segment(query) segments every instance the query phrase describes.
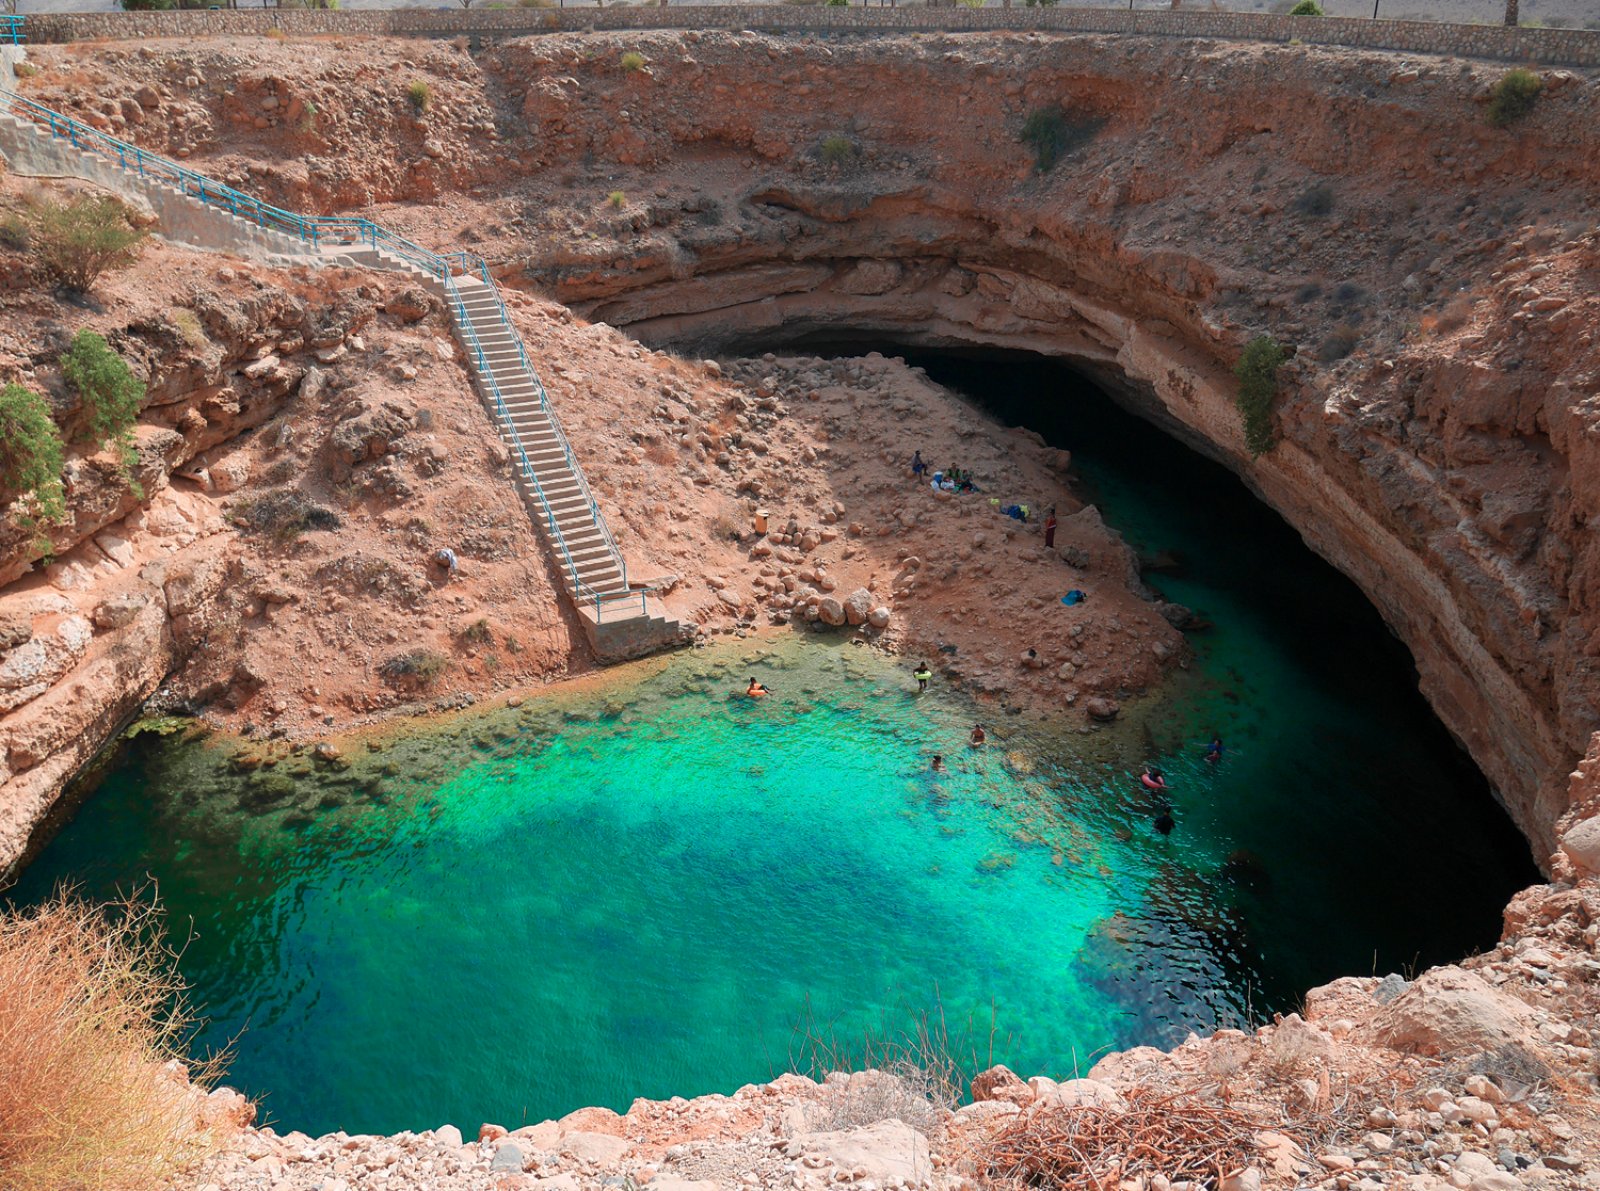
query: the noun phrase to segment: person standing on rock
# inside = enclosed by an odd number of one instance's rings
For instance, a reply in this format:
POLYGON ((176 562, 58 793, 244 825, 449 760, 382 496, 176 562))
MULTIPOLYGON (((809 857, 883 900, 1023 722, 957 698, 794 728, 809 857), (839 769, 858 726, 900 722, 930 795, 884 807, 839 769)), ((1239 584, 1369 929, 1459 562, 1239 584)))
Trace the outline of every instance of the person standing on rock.
POLYGON ((918 693, 924 693, 928 688, 928 684, 932 677, 932 673, 926 662, 922 662, 913 673, 918 685, 918 693))
POLYGON ((1047 512, 1044 524, 1044 543, 1047 548, 1053 548, 1057 524, 1056 511, 1053 505, 1047 512))
POLYGON ((911 464, 911 470, 914 477, 919 480, 927 471, 927 466, 921 457, 919 449, 914 454, 911 464))

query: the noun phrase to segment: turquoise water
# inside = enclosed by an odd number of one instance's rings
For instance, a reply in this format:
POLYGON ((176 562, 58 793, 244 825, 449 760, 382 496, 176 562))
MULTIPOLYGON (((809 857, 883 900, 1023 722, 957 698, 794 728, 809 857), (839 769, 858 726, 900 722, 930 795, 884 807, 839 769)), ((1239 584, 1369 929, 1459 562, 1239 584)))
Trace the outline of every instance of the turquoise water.
POLYGON ((210 1019, 198 1049, 238 1038, 230 1082, 264 1098, 267 1114, 287 1129, 381 1131, 493 1120, 512 1127, 596 1103, 625 1110, 633 1097, 728 1091, 805 1061, 799 1023, 849 1039, 940 1011, 958 1038, 970 1019, 977 1059, 1002 1058, 1020 1070, 1069 1073, 1109 1046, 1177 1042, 1189 1030, 1264 1019, 1318 980, 1445 959, 1492 940, 1504 898, 1534 873, 1478 777, 1420 705, 1405 658, 1340 582, 1225 478, 1198 471, 1175 506, 1140 470, 1163 440, 1109 412, 1103 429, 1075 417, 1073 433, 1144 445, 1134 463, 1071 444, 1108 517, 1145 549, 1206 546, 1205 555, 1157 583, 1213 620, 1190 670, 1111 733, 1031 728, 943 689, 917 698, 904 667, 818 634, 757 651, 743 644, 681 657, 598 687, 347 750, 353 763, 337 770, 284 750, 241 770, 235 742, 143 735, 130 742, 12 895, 28 903, 66 877, 101 895, 153 875, 179 935, 193 931, 181 963, 210 1019), (1161 837, 1133 776, 1146 759, 1161 759, 1173 781, 1177 831, 1161 837), (754 672, 777 691, 760 705, 728 696, 754 672), (975 752, 961 745, 975 717, 993 725, 991 747, 975 752), (1221 767, 1200 759, 1213 729, 1231 745, 1221 767), (948 774, 929 772, 933 752, 949 758, 948 774))

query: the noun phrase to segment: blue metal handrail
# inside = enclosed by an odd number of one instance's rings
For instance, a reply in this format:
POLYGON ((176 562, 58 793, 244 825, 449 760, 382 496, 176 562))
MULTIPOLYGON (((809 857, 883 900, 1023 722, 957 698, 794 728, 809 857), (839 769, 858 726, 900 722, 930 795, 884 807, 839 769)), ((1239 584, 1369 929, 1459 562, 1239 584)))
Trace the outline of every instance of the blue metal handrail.
MULTIPOLYGON (((616 561, 624 589, 628 588, 626 565, 563 431, 483 258, 464 252, 441 256, 363 217, 304 216, 274 206, 2 88, 0 101, 9 101, 9 111, 47 127, 55 139, 65 139, 79 150, 99 152, 126 170, 174 186, 185 195, 317 248, 342 244, 360 244, 383 251, 428 274, 445 288, 462 334, 504 427, 519 457, 521 473, 531 485, 544 512, 551 538, 567 567, 577 598, 594 601, 597 620, 606 605, 638 598, 643 612, 648 589, 601 593, 579 579, 576 565, 555 514, 524 448, 454 277, 476 273, 496 302, 498 313, 515 347, 519 364, 528 375, 589 511, 591 521, 616 561)), ((7 18, 19 39, 21 18, 7 18)), ((0 40, 4 40, 6 24, 0 23, 0 40)))
POLYGON ((570 467, 585 502, 591 510, 592 519, 609 549, 618 560, 623 584, 627 586, 626 563, 599 510, 598 503, 592 493, 538 374, 526 356, 521 338, 511 320, 508 309, 495 286, 485 261, 476 255, 463 252, 447 257, 452 263, 460 262, 463 272, 477 272, 489 292, 495 299, 499 316, 516 350, 519 362, 530 378, 537 394, 539 408, 549 420, 552 431, 570 467))
POLYGON ((0 15, 0 44, 21 44, 26 40, 23 31, 23 15, 0 15))

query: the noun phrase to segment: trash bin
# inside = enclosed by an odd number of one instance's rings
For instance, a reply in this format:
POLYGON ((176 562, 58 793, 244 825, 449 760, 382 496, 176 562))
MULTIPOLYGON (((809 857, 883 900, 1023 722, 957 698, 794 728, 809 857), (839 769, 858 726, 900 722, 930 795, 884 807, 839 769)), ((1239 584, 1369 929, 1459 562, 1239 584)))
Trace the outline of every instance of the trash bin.
POLYGON ((753 525, 754 531, 758 536, 763 536, 767 534, 768 530, 768 519, 770 515, 769 511, 764 509, 757 509, 754 515, 754 521, 753 525))

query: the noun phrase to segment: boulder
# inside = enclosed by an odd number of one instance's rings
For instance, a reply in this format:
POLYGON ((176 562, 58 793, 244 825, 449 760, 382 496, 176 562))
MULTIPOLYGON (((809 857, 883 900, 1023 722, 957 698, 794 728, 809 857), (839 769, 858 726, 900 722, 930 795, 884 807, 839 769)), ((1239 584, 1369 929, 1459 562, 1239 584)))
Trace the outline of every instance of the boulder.
POLYGON ((1103 722, 1109 722, 1115 719, 1120 712, 1120 705, 1116 700, 1103 696, 1095 696, 1085 701, 1085 711, 1090 718, 1103 722))
POLYGON ((974 1076, 971 1085, 973 1102, 1000 1101, 1009 1102, 1020 1106, 1032 1103, 1034 1098, 1033 1092, 1017 1075, 1004 1065, 996 1065, 974 1076))
POLYGON ((1126 1101, 1109 1085, 1098 1080, 1081 1078, 1064 1081, 1035 1100, 1036 1107, 1070 1108, 1093 1107, 1119 1112, 1126 1110, 1126 1101))
POLYGON ((94 608, 92 618, 94 625, 101 630, 113 630, 121 628, 132 622, 149 602, 149 596, 134 594, 126 594, 103 601, 94 608))
POLYGON ((841 626, 847 623, 847 615, 844 605, 836 598, 829 596, 822 599, 818 605, 818 617, 825 623, 832 626, 841 626))
POLYGON ((379 458, 390 449, 391 444, 411 431, 415 409, 407 402, 391 400, 363 408, 335 428, 329 440, 331 447, 338 462, 347 466, 354 466, 371 459, 379 458))
POLYGON ((118 566, 125 568, 131 566, 135 560, 133 548, 127 540, 111 532, 103 532, 95 536, 95 543, 105 556, 118 566))
POLYGON ((490 1172, 523 1172, 525 1159, 521 1148, 514 1141, 504 1140, 498 1144, 490 1164, 490 1172))
POLYGON ((1532 1010, 1524 1003, 1495 989, 1475 973, 1451 965, 1426 972, 1360 1031, 1360 1041, 1410 1053, 1436 1056, 1455 1052, 1490 1050, 1523 1040, 1533 1032, 1532 1010))
POLYGON ((454 1147, 460 1147, 463 1143, 463 1137, 460 1129, 452 1124, 445 1124, 435 1131, 435 1140, 444 1145, 454 1147))
POLYGON ((386 299, 385 310, 407 323, 417 322, 439 307, 438 301, 418 286, 408 286, 386 299))
POLYGON ((629 1139, 606 1134, 581 1131, 572 1131, 562 1134, 561 1149, 583 1160, 603 1165, 615 1164, 633 1145, 629 1139))
POLYGON ((864 588, 858 588, 844 600, 844 611, 848 623, 853 626, 858 626, 866 623, 874 606, 872 594, 864 588))
POLYGON ((7 617, 0 617, 0 653, 26 643, 33 635, 31 619, 25 616, 7 617))
POLYGON ((891 610, 885 606, 879 606, 872 609, 868 615, 868 624, 875 629, 883 629, 888 627, 891 619, 891 610))
POLYGON ((827 1156, 838 1167, 850 1170, 861 1168, 866 1172, 864 1177, 887 1186, 903 1180, 910 1185, 921 1185, 932 1173, 928 1143, 924 1136, 898 1119, 889 1119, 855 1130, 805 1134, 794 1139, 800 1149, 807 1153, 819 1152, 827 1156))
POLYGON ((249 483, 251 471, 249 461, 237 453, 227 458, 214 461, 206 469, 208 483, 211 489, 219 493, 231 493, 249 483))
POLYGON ((1561 837, 1560 848, 1562 853, 1581 875, 1600 875, 1600 814, 1576 823, 1561 837))

